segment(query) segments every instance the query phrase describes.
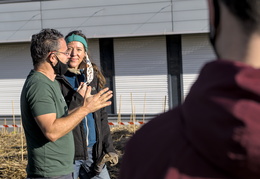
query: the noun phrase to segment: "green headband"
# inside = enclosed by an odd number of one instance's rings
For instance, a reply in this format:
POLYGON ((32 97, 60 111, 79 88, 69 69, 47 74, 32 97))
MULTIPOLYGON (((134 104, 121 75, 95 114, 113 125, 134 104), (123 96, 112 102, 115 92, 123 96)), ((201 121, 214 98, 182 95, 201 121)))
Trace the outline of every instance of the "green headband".
POLYGON ((88 48, 88 47, 87 43, 85 39, 79 35, 72 34, 72 35, 68 37, 65 39, 67 44, 73 41, 77 41, 82 43, 85 47, 86 52, 88 48))

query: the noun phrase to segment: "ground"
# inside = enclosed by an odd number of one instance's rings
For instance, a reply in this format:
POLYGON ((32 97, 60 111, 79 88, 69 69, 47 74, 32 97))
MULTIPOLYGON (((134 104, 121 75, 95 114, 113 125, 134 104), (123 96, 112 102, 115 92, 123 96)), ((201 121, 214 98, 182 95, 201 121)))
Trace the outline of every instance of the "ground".
MULTIPOLYGON (((14 128, 14 131, 7 132, 4 128, 0 132, 0 178, 11 179, 26 179, 26 174, 25 170, 27 162, 26 142, 24 136, 23 132, 18 130, 14 128)), ((117 126, 115 127, 111 127, 111 132, 114 143, 116 150, 119 155, 119 163, 115 166, 112 167, 108 165, 108 169, 110 173, 112 179, 117 179, 119 171, 123 153, 124 153, 124 147, 126 143, 133 134, 138 128, 140 126, 117 126)))

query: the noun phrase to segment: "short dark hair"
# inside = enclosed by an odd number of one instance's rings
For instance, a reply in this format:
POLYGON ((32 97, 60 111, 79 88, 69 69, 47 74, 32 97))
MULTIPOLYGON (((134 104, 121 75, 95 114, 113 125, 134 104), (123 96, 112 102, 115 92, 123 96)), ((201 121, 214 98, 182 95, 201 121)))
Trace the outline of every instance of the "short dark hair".
POLYGON ((247 32, 259 31, 260 33, 260 0, 217 0, 215 1, 220 1, 229 9, 231 13, 237 17, 242 23, 242 25, 247 32))
POLYGON ((30 51, 31 49, 31 56, 33 61, 33 65, 36 66, 37 66, 46 60, 47 57, 49 52, 53 51, 57 51, 60 47, 60 44, 59 39, 64 38, 64 36, 58 31, 54 29, 42 29, 39 33, 32 35, 31 44, 30 51))

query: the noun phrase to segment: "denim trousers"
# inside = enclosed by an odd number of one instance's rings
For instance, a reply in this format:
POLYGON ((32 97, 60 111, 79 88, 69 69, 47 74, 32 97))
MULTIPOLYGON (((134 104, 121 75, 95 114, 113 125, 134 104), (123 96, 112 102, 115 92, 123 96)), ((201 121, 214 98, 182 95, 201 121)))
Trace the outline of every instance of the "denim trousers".
POLYGON ((110 178, 106 165, 104 167, 99 175, 93 176, 89 176, 85 169, 83 169, 83 167, 80 165, 84 165, 84 168, 85 168, 90 171, 93 170, 93 162, 92 151, 92 147, 88 147, 88 160, 75 160, 74 168, 74 172, 73 175, 74 179, 78 179, 78 176, 81 179, 110 179, 110 178))

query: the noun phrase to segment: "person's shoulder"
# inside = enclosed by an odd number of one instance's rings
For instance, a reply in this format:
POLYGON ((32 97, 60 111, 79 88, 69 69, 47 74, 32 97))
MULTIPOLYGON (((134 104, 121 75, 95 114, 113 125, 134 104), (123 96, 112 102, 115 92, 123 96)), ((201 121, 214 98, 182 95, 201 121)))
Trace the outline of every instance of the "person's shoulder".
POLYGON ((27 80, 30 82, 35 83, 47 82, 50 81, 45 75, 39 72, 32 70, 29 75, 27 80))
POLYGON ((169 111, 162 113, 157 116, 153 118, 144 125, 143 128, 146 129, 147 127, 147 130, 152 129, 155 127, 157 128, 161 126, 166 126, 170 125, 174 123, 175 118, 179 118, 180 112, 179 107, 172 109, 169 110, 169 111))
POLYGON ((146 178, 143 176, 147 176, 149 178, 159 178, 159 176, 163 176, 167 169, 167 165, 169 164, 171 159, 171 155, 175 155, 172 151, 177 148, 181 141, 183 141, 183 134, 182 136, 183 128, 181 114, 179 107, 163 113, 156 117, 152 119, 147 123, 140 128, 130 139, 127 144, 125 148, 125 152, 123 157, 123 161, 121 167, 121 178, 124 178, 131 174, 135 178, 146 178))
POLYGON ((43 91, 44 91, 50 88, 55 84, 56 80, 52 81, 46 77, 46 76, 39 72, 32 71, 28 77, 26 81, 26 85, 27 89, 35 90, 40 91, 38 90, 43 91))
MULTIPOLYGON (((175 108, 167 112, 163 113, 152 119, 141 127, 133 136, 130 141, 130 143, 142 143, 141 141, 146 141, 146 144, 151 142, 155 140, 153 139, 158 139, 162 140, 159 142, 164 142, 162 141, 167 140, 172 136, 180 129, 181 122, 181 114, 179 108, 175 108)), ((135 144, 131 144, 131 145, 135 145, 136 146, 135 144)))

